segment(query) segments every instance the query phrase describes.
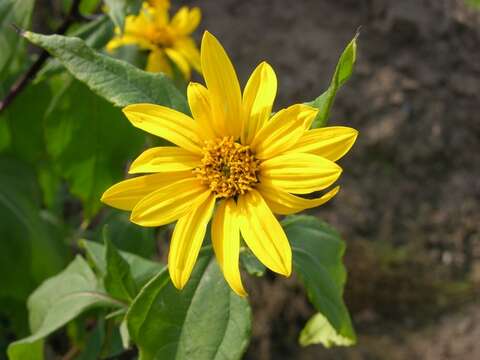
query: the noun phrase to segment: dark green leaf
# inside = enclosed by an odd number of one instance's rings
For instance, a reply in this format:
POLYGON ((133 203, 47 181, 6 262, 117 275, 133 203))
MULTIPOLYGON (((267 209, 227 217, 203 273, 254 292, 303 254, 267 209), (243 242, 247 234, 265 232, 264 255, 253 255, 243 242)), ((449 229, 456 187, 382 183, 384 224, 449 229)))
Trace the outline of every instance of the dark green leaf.
POLYGON ((120 254, 110 239, 107 225, 104 228, 104 240, 106 248, 105 254, 106 268, 106 273, 104 279, 104 284, 107 291, 110 295, 116 298, 127 301, 131 301, 137 292, 135 283, 131 273, 129 264, 120 254))
POLYGON ((226 359, 231 360, 240 359, 249 342, 251 321, 250 308, 247 301, 233 293, 225 281, 216 261, 212 258, 211 249, 204 249, 199 256, 195 269, 185 288, 181 291, 176 290, 171 283, 166 269, 150 281, 140 292, 132 304, 127 314, 128 329, 132 340, 139 348, 141 360, 175 359, 180 360, 186 359, 207 360, 226 359))
POLYGON ((352 73, 356 59, 356 41, 358 36, 358 32, 357 34, 344 50, 338 62, 330 84, 328 88, 324 93, 314 100, 306 104, 319 109, 319 112, 312 125, 312 128, 316 128, 324 126, 328 120, 332 105, 333 105, 337 92, 340 88, 350 77, 352 73))
POLYGON ((57 35, 40 35, 28 31, 23 33, 24 37, 34 44, 43 47, 59 60, 76 78, 85 83, 95 92, 117 106, 124 106, 134 103, 154 103, 170 107, 185 112, 189 112, 185 97, 177 90, 168 77, 159 73, 147 73, 129 64, 98 53, 85 44, 82 39, 57 35))
POLYGON ((294 269, 305 286, 310 300, 316 309, 321 315, 310 321, 307 328, 302 332, 301 345, 322 342, 325 346, 336 345, 350 345, 357 341, 349 314, 342 297, 346 276, 346 272, 342 260, 345 249, 345 245, 337 233, 330 227, 313 216, 289 216, 282 223, 292 247, 294 269), (323 316, 324 324, 319 325, 323 316))
POLYGON ((93 236, 94 240, 101 242, 102 236, 101 232, 99 231, 104 225, 108 224, 109 229, 112 241, 119 250, 138 255, 145 258, 152 258, 156 253, 156 241, 154 228, 150 228, 142 227, 131 222, 129 218, 129 214, 124 211, 110 209, 97 228, 99 229, 93 236))
MULTIPOLYGON (((121 251, 120 255, 126 260, 129 265, 137 287, 141 287, 156 274, 161 271, 164 265, 143 258, 133 254, 121 251)), ((105 260, 105 247, 98 243, 91 241, 83 240, 79 243, 85 250, 89 259, 93 262, 94 266, 102 277, 107 273, 107 266, 105 260)))
POLYGON ((104 293, 94 274, 85 261, 78 255, 73 262, 62 272, 44 282, 29 298, 28 305, 30 316, 30 327, 33 335, 13 343, 9 346, 8 353, 10 360, 23 360, 26 353, 34 350, 38 351, 44 338, 70 321, 87 309, 96 306, 122 306, 122 304, 114 300, 104 293))
POLYGON ((255 276, 260 277, 264 275, 266 271, 266 267, 251 253, 249 249, 244 247, 245 248, 241 248, 240 255, 240 261, 243 266, 248 273, 255 276))
MULTIPOLYGON (((64 267, 66 260, 66 249, 63 240, 49 223, 48 218, 40 211, 40 192, 32 169, 26 165, 16 160, 0 157, 0 227, 0 272, 2 276, 2 285, 0 289, 0 300, 23 304, 32 290, 46 278, 60 271, 64 267), (12 269, 19 269, 19 271, 12 271, 12 269)), ((4 312, 7 308, 1 307, 0 312, 7 317, 11 316, 10 312, 4 312)))
POLYGON ((30 21, 35 1, 33 0, 2 0, 0 3, 0 79, 3 79, 7 69, 15 54, 22 44, 17 33, 13 29, 12 24, 15 24, 20 27, 25 28, 29 26, 30 21))
POLYGON ((68 77, 64 81, 65 90, 52 102, 52 108, 45 120, 45 131, 48 149, 57 170, 68 183, 71 192, 83 201, 85 217, 91 217, 97 212, 101 205, 100 201, 101 195, 107 187, 124 177, 123 168, 126 162, 139 152, 144 139, 143 134, 132 127, 122 114, 120 110, 113 107, 87 89, 84 85, 76 81, 70 84, 68 77))
POLYGON ((41 82, 36 84, 29 86, 15 99, 8 108, 0 114, 0 122, 5 124, 8 128, 9 138, 9 143, 8 152, 21 159, 32 164, 34 164, 46 157, 46 150, 43 132, 43 117, 50 101, 52 97, 52 92, 49 86, 46 82, 41 82))

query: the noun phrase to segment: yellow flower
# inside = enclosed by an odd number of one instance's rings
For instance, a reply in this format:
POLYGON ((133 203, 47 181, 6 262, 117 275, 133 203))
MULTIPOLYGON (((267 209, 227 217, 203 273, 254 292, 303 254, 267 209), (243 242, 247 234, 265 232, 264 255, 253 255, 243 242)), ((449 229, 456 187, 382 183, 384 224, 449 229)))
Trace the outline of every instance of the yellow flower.
POLYGON ((130 15, 126 17, 124 33, 117 27, 115 31, 116 35, 107 45, 107 50, 111 51, 125 45, 137 45, 141 49, 149 51, 146 70, 152 72, 164 72, 172 77, 173 73, 171 62, 175 64, 182 73, 185 79, 190 79, 192 66, 196 71, 201 72, 199 50, 190 35, 197 27, 201 18, 200 8, 190 8, 182 6, 170 21, 169 14, 170 0, 150 0, 150 3, 144 2, 139 15, 130 15))
POLYGON ((234 291, 241 296, 245 295, 239 270, 240 233, 248 246, 260 261, 273 271, 287 276, 291 274, 292 254, 288 240, 274 213, 282 215, 291 214, 324 204, 338 192, 338 186, 318 198, 308 199, 291 194, 306 194, 326 189, 340 177, 341 169, 335 162, 352 147, 358 132, 352 128, 336 126, 309 130, 318 110, 302 104, 293 105, 270 116, 277 89, 277 80, 273 69, 265 62, 260 63, 250 77, 242 95, 236 73, 225 51, 214 36, 207 32, 203 36, 201 47, 201 61, 206 86, 190 82, 187 93, 192 117, 162 106, 151 104, 132 104, 122 110, 134 126, 167 140, 177 146, 149 148, 133 162, 129 170, 130 174, 145 173, 149 174, 122 181, 108 189, 101 198, 103 202, 117 208, 131 211, 131 221, 142 226, 159 226, 177 221, 172 237, 168 261, 171 278, 177 288, 182 289, 189 278, 203 241, 209 221, 213 217, 211 231, 213 248, 226 280, 234 291))

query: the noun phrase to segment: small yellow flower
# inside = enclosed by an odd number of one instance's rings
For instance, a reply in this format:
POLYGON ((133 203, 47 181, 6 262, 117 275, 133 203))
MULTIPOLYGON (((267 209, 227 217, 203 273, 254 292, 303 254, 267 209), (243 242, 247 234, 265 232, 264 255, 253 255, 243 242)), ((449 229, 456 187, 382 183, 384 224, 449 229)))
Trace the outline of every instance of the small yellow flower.
POLYGON ((201 72, 199 50, 190 35, 197 27, 201 18, 200 8, 190 8, 182 6, 170 21, 169 14, 170 0, 150 0, 150 2, 144 2, 139 15, 130 15, 126 17, 124 33, 117 27, 115 31, 116 35, 107 45, 107 50, 111 51, 125 45, 137 45, 141 49, 149 51, 146 70, 152 72, 163 72, 171 76, 173 75, 172 62, 176 65, 186 80, 190 79, 192 66, 196 71, 201 72))
POLYGON ((265 62, 260 63, 250 77, 242 95, 237 75, 224 49, 214 36, 207 32, 203 36, 201 47, 201 62, 206 86, 190 82, 187 95, 192 117, 163 106, 151 104, 132 104, 122 110, 134 126, 171 142, 177 146, 157 147, 146 150, 132 163, 129 173, 150 173, 123 181, 107 189, 102 198, 103 202, 117 208, 131 211, 131 221, 142 226, 159 226, 177 221, 172 237, 168 261, 171 278, 177 288, 182 289, 189 278, 203 241, 209 221, 213 217, 211 231, 213 248, 226 280, 234 291, 241 296, 245 295, 239 271, 240 234, 257 258, 271 270, 286 276, 291 274, 292 254, 288 240, 274 213, 282 215, 291 214, 324 204, 338 192, 338 186, 318 198, 308 199, 291 194, 306 194, 326 189, 340 177, 341 169, 335 162, 352 147, 358 132, 352 128, 336 126, 309 130, 318 110, 302 104, 293 105, 270 116, 277 89, 277 80, 273 69, 265 62))

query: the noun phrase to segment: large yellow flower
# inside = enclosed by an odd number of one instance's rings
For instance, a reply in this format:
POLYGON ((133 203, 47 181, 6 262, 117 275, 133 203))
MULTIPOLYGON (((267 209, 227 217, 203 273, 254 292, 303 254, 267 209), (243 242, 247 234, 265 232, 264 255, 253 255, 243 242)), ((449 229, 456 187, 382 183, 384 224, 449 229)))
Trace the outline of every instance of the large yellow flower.
POLYGON ((226 280, 237 295, 245 295, 239 270, 240 233, 248 246, 261 262, 273 271, 287 276, 291 274, 292 254, 288 240, 274 213, 282 215, 291 214, 324 204, 338 192, 338 186, 318 198, 308 199, 292 194, 306 194, 326 189, 335 182, 342 170, 335 162, 349 150, 357 136, 357 131, 347 127, 330 127, 308 130, 318 110, 302 104, 293 105, 270 116, 277 89, 277 79, 273 70, 265 61, 258 65, 249 79, 242 95, 236 73, 225 51, 214 36, 207 32, 203 36, 201 47, 201 61, 206 86, 190 82, 187 95, 192 117, 162 106, 151 104, 135 104, 125 107, 123 111, 134 126, 167 140, 176 145, 148 149, 133 162, 129 170, 130 174, 145 173, 149 174, 122 181, 108 189, 101 198, 103 202, 117 208, 131 211, 131 221, 142 226, 158 226, 177 221, 172 237, 168 261, 171 278, 177 288, 182 289, 189 278, 203 241, 209 221, 213 217, 211 229, 213 248, 226 280))
POLYGON ((170 0, 150 0, 150 3, 144 2, 138 15, 130 15, 126 17, 124 33, 116 27, 116 35, 107 45, 107 50, 112 50, 125 45, 136 45, 145 50, 149 51, 146 70, 153 72, 163 72, 171 76, 173 72, 171 64, 175 64, 186 79, 190 79, 192 66, 196 71, 201 72, 199 50, 190 35, 197 27, 201 18, 201 13, 199 7, 190 9, 185 6, 181 7, 171 20, 169 16, 170 0))

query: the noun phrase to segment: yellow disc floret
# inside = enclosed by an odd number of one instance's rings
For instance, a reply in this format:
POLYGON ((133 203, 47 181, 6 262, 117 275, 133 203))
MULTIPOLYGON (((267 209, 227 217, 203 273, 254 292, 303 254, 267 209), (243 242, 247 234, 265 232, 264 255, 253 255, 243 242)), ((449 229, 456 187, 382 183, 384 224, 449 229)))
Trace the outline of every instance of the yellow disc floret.
POLYGON ((257 175, 259 162, 252 153, 249 146, 242 145, 234 141, 232 137, 225 137, 210 141, 206 141, 203 150, 203 157, 201 162, 201 166, 193 170, 194 174, 215 193, 218 198, 228 198, 243 194, 252 189, 258 181, 257 175))

